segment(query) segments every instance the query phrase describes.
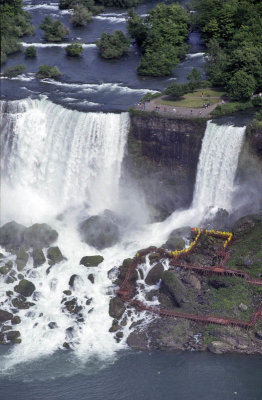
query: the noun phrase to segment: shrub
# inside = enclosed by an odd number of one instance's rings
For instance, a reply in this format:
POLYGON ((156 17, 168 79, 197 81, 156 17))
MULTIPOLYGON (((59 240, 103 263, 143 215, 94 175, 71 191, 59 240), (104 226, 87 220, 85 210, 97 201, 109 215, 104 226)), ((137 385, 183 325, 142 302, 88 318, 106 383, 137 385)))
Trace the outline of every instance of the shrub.
POLYGON ((35 47, 36 46, 28 46, 30 47, 26 48, 25 53, 26 57, 31 58, 35 58, 37 55, 37 51, 35 47))
POLYGON ((99 48, 100 54, 102 57, 108 59, 119 58, 123 55, 129 51, 130 41, 123 33, 122 31, 116 31, 109 34, 108 34, 104 31, 101 36, 101 39, 96 42, 97 47, 99 48))
POLYGON ((185 94, 188 93, 189 89, 188 85, 184 84, 173 83, 163 92, 174 99, 177 99, 181 97, 185 94))
POLYGON ((51 18, 47 16, 42 22, 40 26, 40 27, 45 33, 45 39, 50 42, 58 42, 63 40, 69 33, 69 29, 61 22, 57 20, 51 18))
POLYGON ((83 54, 84 49, 81 43, 80 42, 76 42, 69 45, 65 48, 65 50, 68 56, 70 56, 74 57, 79 56, 83 54))
POLYGON ((39 69, 37 74, 37 78, 41 79, 48 78, 56 78, 62 75, 61 74, 61 73, 57 66, 56 66, 43 65, 39 66, 39 69))
POLYGON ((200 87, 202 75, 200 71, 198 69, 194 68, 193 68, 191 73, 187 75, 187 79, 189 82, 188 87, 189 85, 190 90, 192 91, 200 87))
POLYGON ((8 77, 9 78, 15 77, 19 75, 24 73, 26 70, 26 69, 25 65, 22 64, 7 68, 4 71, 4 75, 8 77))
POLYGON ((244 111, 245 109, 252 108, 253 106, 251 101, 246 101, 248 102, 232 102, 221 105, 219 105, 212 111, 211 115, 214 116, 221 116, 229 114, 240 111, 244 111))
POLYGON ((73 25, 78 26, 86 26, 88 21, 90 21, 92 18, 92 12, 91 12, 86 8, 82 6, 79 6, 75 8, 73 15, 70 21, 73 25))

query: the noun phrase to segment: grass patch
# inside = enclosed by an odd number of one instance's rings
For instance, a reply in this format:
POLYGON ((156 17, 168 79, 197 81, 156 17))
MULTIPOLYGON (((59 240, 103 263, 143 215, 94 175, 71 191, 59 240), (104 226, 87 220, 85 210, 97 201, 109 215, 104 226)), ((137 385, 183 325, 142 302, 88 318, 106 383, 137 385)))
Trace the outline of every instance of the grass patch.
POLYGON ((236 112, 245 110, 251 108, 253 108, 253 105, 251 101, 248 101, 244 103, 242 102, 231 102, 226 104, 220 105, 217 106, 215 110, 212 111, 211 115, 214 116, 221 116, 229 114, 236 112))
POLYGON ((179 100, 172 100, 172 98, 166 97, 162 98, 158 101, 155 102, 158 104, 190 108, 202 108, 203 104, 208 104, 213 105, 218 103, 222 100, 222 96, 224 96, 225 92, 220 90, 212 89, 200 89, 185 95, 179 100), (203 92, 203 98, 201 97, 203 92))

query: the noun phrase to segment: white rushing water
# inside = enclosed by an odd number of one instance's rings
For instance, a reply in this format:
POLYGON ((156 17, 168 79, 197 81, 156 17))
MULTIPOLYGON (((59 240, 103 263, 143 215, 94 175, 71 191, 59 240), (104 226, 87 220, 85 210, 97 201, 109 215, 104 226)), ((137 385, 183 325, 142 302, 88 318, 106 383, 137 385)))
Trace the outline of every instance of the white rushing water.
MULTIPOLYGON (((138 249, 150 245, 161 245, 166 239, 171 230, 182 226, 199 224, 208 206, 215 206, 230 209, 235 174, 245 128, 222 126, 209 122, 203 140, 192 207, 188 210, 174 212, 166 221, 149 225, 138 225, 125 231, 119 243, 112 247, 99 252, 105 259, 97 268, 86 268, 78 263, 83 256, 97 254, 97 250, 80 241, 76 227, 77 219, 82 213, 95 214, 107 208, 115 210, 119 208, 119 187, 122 163, 129 126, 129 113, 116 114, 86 113, 68 110, 43 98, 39 100, 29 99, 1 104, 4 112, 2 142, 2 222, 14 219, 28 226, 37 221, 48 223, 60 233, 57 244, 67 259, 51 268, 47 275, 48 263, 33 269, 31 257, 22 274, 35 284, 36 292, 30 300, 36 304, 28 310, 20 310, 21 323, 18 328, 21 333, 22 343, 14 347, 9 355, 1 360, 0 366, 3 370, 24 361, 29 361, 49 355, 62 348, 64 342, 69 342, 79 360, 85 361, 94 355, 104 359, 112 356, 115 351, 124 347, 130 324, 142 316, 133 314, 123 329, 124 338, 118 345, 109 330, 112 323, 108 313, 110 294, 115 288, 110 289, 111 281, 108 277, 108 271, 121 264, 124 258, 133 256, 138 249), (77 274, 70 299, 76 298, 82 314, 81 318, 66 312, 62 301, 65 297, 63 291, 69 289, 69 281, 73 274, 77 274), (70 218, 56 218, 57 214, 69 209, 70 218), (87 278, 91 272, 94 276, 94 284, 87 278), (50 321, 56 324, 54 329, 49 328, 50 321)), ((10 304, 6 299, 6 290, 13 290, 17 282, 7 284, 1 277, 0 297, 1 309, 10 310, 10 304)), ((138 211, 131 205, 127 211, 129 216, 138 211)), ((150 269, 148 262, 143 268, 146 276, 150 269)), ((16 258, 0 249, 5 254, 11 259, 16 258)), ((143 292, 138 295, 143 299, 143 292)))

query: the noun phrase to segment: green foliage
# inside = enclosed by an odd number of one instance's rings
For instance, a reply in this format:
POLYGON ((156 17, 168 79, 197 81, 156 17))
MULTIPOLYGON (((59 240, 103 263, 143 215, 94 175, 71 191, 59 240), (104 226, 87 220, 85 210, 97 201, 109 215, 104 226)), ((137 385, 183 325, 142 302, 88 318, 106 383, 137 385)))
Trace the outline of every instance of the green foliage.
POLYGON ((12 78, 24 73, 26 70, 26 69, 25 65, 21 64, 15 66, 7 68, 4 69, 4 73, 3 74, 9 78, 12 78))
POLYGON ((31 58, 35 58, 37 55, 37 51, 35 47, 35 46, 32 45, 32 46, 27 47, 25 51, 25 53, 26 57, 31 58))
POLYGON ((220 104, 212 111, 211 115, 216 117, 225 115, 240 111, 244 111, 245 110, 253 107, 253 105, 251 101, 246 101, 248 102, 232 102, 220 105, 220 104))
POLYGON ((29 14, 22 10, 22 0, 5 1, 1 0, 1 63, 5 62, 7 55, 14 53, 14 52, 21 51, 22 47, 19 42, 19 38, 25 35, 30 35, 34 33, 34 27, 30 23, 30 18, 29 14))
POLYGON ((92 12, 90 11, 86 8, 82 6, 75 7, 73 15, 70 21, 73 25, 78 26, 86 26, 88 21, 90 21, 92 18, 92 12))
POLYGON ((157 92, 152 94, 152 93, 149 92, 147 93, 142 97, 140 101, 143 102, 156 98, 160 96, 161 96, 161 92, 157 92))
POLYGON ((189 82, 189 84, 188 85, 190 90, 192 91, 200 87, 201 83, 202 74, 201 73, 198 69, 194 68, 193 68, 191 73, 187 75, 187 79, 189 82))
POLYGON ((49 42, 61 42, 69 33, 69 29, 61 22, 55 19, 53 19, 48 16, 42 21, 40 27, 45 33, 45 39, 49 42))
POLYGON ((98 3, 100 3, 107 7, 124 8, 130 8, 135 6, 139 4, 140 1, 138 0, 99 0, 98 3))
POLYGON ((37 74, 37 78, 41 79, 48 78, 56 78, 62 75, 61 74, 61 73, 57 66, 56 66, 43 65, 39 66, 39 69, 37 74))
POLYGON ((68 56, 70 56, 74 57, 79 56, 83 54, 84 49, 81 43, 79 42, 74 42, 66 47, 65 50, 68 56))
POLYGON ((109 59, 118 58, 125 54, 129 51, 130 41, 123 33, 122 31, 115 31, 110 34, 103 32, 101 36, 101 39, 96 42, 97 47, 99 48, 100 54, 103 58, 109 59))
POLYGON ((140 75, 157 76, 166 76, 172 74, 175 65, 185 56, 187 49, 185 42, 188 35, 189 17, 184 8, 177 4, 166 5, 160 4, 154 8, 144 20, 133 12, 130 12, 127 27, 130 36, 136 40, 137 44, 141 47, 144 54, 139 65, 137 70, 140 75))
POLYGON ((207 42, 208 52, 209 56, 207 64, 207 74, 210 81, 214 85, 227 87, 234 99, 244 100, 249 98, 246 92, 256 92, 262 89, 262 9, 261 2, 254 0, 223 0, 223 2, 216 0, 195 0, 195 7, 198 12, 196 26, 201 29, 203 35, 207 42), (235 76, 239 70, 252 77, 247 91, 240 89, 238 94, 235 88, 237 80, 240 80, 240 86, 243 81, 241 76, 235 76), (250 90, 254 84, 254 90, 250 90))
POLYGON ((177 99, 181 98, 184 94, 188 93, 189 89, 188 85, 175 83, 172 83, 164 92, 164 93, 172 98, 177 99))
POLYGON ((254 77, 243 70, 238 70, 240 71, 235 72, 233 76, 229 81, 227 86, 230 97, 235 100, 248 100, 254 92, 256 83, 254 77))

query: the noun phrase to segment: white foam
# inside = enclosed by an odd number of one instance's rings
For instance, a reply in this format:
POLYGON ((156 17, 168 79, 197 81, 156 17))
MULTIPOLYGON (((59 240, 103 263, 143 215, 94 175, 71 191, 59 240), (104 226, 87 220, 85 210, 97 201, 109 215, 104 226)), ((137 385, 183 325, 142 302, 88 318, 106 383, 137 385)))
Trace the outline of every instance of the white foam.
POLYGON ((94 16, 93 19, 97 20, 106 21, 114 23, 121 23, 126 22, 126 18, 124 17, 109 16, 101 15, 96 15, 98 16, 94 16))
POLYGON ((189 59, 193 58, 197 58, 204 57, 205 53, 203 52, 200 52, 196 53, 190 53, 185 56, 189 59))
MULTIPOLYGON (((39 48, 46 48, 59 47, 64 48, 73 43, 74 42, 62 43, 37 43, 21 42, 22 45, 26 48, 30 46, 33 46, 39 48)), ((96 46, 96 44, 92 43, 82 43, 83 48, 95 48, 96 46)))

